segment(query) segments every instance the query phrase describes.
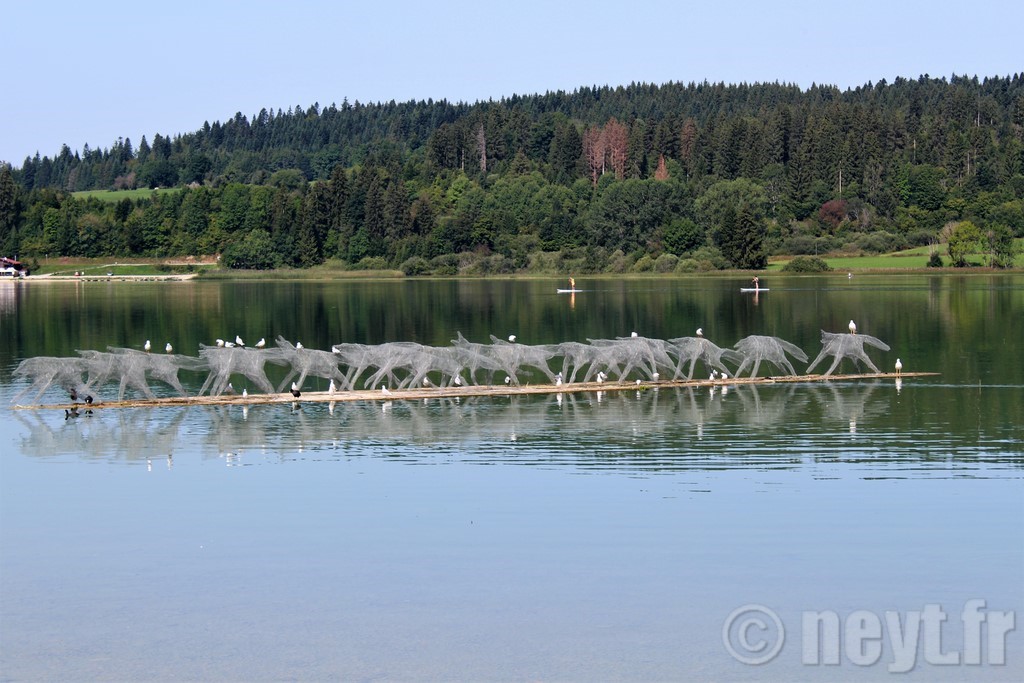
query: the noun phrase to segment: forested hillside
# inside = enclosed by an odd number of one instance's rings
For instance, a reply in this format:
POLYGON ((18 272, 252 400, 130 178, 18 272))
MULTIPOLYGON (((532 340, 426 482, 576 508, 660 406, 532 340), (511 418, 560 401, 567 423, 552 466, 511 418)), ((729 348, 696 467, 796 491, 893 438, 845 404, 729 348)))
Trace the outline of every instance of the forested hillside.
POLYGON ((400 267, 408 273, 507 272, 520 269, 594 271, 761 268, 772 253, 879 252, 952 240, 967 250, 987 252, 994 266, 1012 262, 1012 236, 1024 236, 1024 73, 1008 77, 899 79, 844 91, 826 86, 686 84, 590 88, 469 104, 422 102, 297 107, 215 122, 186 135, 119 140, 109 149, 60 150, 57 156, 26 158, 20 167, 0 169, 0 253, 22 257, 222 254, 225 265, 236 267, 310 266, 334 258, 358 267, 400 267), (180 191, 133 196, 87 196, 75 192, 180 187, 180 191))

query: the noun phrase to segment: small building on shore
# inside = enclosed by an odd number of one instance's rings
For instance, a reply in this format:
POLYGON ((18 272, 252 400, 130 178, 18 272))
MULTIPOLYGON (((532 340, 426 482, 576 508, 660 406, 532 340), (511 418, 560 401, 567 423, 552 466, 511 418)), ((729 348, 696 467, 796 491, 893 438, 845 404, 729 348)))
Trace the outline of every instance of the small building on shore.
POLYGON ((5 257, 0 257, 0 277, 27 277, 30 273, 29 268, 24 264, 16 260, 5 257))

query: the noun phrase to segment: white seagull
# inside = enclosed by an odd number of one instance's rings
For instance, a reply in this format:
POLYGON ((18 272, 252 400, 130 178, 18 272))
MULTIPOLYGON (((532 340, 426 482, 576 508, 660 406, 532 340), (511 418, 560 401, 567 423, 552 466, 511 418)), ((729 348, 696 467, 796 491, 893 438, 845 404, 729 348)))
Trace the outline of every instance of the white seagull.
POLYGON ((856 334, 857 328, 855 322, 851 319, 848 326, 849 332, 852 334, 856 334))
POLYGON ((511 377, 507 376, 506 376, 504 380, 504 382, 506 385, 510 385, 511 383, 511 377))
POLYGON ((242 397, 245 398, 248 396, 247 389, 245 388, 243 388, 242 397))
POLYGON ((301 342, 296 342, 295 348, 298 350, 300 350, 304 348, 301 342))
POLYGON ((328 393, 332 395, 336 393, 336 386, 334 381, 333 378, 330 381, 329 387, 328 389, 328 393))
POLYGON ((510 334, 508 338, 508 342, 515 343, 517 338, 515 334, 510 334))
POLYGON ((696 331, 696 336, 699 337, 703 337, 703 332, 702 328, 698 328, 696 331))
POLYGON ((224 347, 225 343, 223 339, 218 338, 215 341, 217 347, 224 347))
POLYGON ((165 352, 167 353, 171 353, 173 352, 173 348, 170 342, 168 342, 165 346, 165 352))
POLYGON ((266 344, 265 338, 261 338, 255 345, 256 348, 264 348, 266 344))
POLYGON ((895 363, 895 365, 896 374, 901 375, 902 370, 903 366, 901 361, 898 357, 895 363))
POLYGON ((636 338, 638 337, 638 333, 636 331, 632 331, 634 332, 631 332, 631 338, 636 338))
POLYGON ((384 396, 391 396, 392 394, 386 386, 382 385, 381 387, 381 391, 384 396))
POLYGON ((144 351, 149 352, 151 351, 152 346, 150 340, 147 339, 145 343, 144 344, 144 351))
POLYGON ((291 391, 292 395, 296 398, 300 397, 301 393, 296 383, 293 381, 291 387, 291 391))
POLYGON ((243 346, 244 348, 244 342, 239 335, 236 335, 235 344, 238 346, 243 346))

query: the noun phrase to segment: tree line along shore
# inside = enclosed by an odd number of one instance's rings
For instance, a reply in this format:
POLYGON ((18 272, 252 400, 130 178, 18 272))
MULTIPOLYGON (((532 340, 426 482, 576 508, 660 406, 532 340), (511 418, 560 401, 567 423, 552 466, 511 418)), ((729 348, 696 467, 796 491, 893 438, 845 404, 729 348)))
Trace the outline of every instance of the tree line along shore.
POLYGON ((732 85, 700 83, 588 88, 463 105, 439 101, 297 107, 207 123, 193 133, 118 141, 109 149, 69 150, 0 167, 0 253, 30 261, 58 257, 176 257, 216 253, 223 268, 245 270, 326 268, 335 272, 398 271, 406 275, 484 275, 526 273, 688 273, 731 269, 762 270, 782 256, 795 256, 796 271, 822 269, 822 258, 867 257, 920 249, 931 266, 1013 268, 1024 233, 1024 78, 1017 76, 895 79, 843 91, 823 85, 804 90, 785 84, 732 85))

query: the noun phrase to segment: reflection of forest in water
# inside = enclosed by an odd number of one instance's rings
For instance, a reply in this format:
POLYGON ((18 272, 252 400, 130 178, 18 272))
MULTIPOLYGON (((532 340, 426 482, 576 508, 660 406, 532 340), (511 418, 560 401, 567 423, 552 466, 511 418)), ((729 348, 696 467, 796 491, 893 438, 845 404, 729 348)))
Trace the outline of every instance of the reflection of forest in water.
POLYGON ((898 386, 887 380, 867 383, 758 386, 752 385, 560 394, 538 397, 515 396, 342 403, 102 410, 70 417, 56 411, 13 411, 29 431, 19 446, 24 453, 37 458, 61 457, 132 462, 169 461, 167 456, 199 454, 203 459, 220 458, 227 464, 253 464, 289 459, 374 456, 427 464, 454 461, 489 463, 548 464, 585 469, 660 470, 740 468, 787 468, 811 461, 916 463, 924 467, 1006 462, 1020 468, 1021 462, 997 448, 926 428, 894 432, 889 414, 898 386), (208 435, 200 444, 193 437, 197 434, 208 435))

